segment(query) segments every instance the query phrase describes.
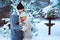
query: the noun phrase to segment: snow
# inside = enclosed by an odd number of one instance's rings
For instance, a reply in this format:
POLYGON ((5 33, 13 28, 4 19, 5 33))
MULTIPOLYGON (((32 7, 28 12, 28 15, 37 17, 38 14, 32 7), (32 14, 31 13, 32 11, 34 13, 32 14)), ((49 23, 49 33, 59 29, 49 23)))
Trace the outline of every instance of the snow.
MULTIPOLYGON (((52 23, 55 23, 56 24, 51 27, 51 35, 48 35, 48 27, 44 23, 48 23, 48 21, 47 20, 41 20, 37 18, 37 19, 35 19, 33 20, 35 23, 34 23, 34 28, 36 29, 33 32, 32 34, 33 34, 33 37, 32 40, 60 40, 60 21, 59 20, 52 20, 52 23), (37 31, 35 32, 35 31, 37 31)), ((5 27, 2 28, 0 28, 0 40, 12 40, 10 39, 11 36, 10 36, 11 34, 10 34, 10 30, 8 30, 8 27, 6 25, 10 24, 9 23, 5 25, 5 27), (6 28, 6 30, 3 29, 6 28), (1 32, 1 31, 3 31, 1 32), (6 32, 6 31, 8 31, 6 32), (6 34, 5 34, 6 33, 6 34)), ((47 7, 43 8, 43 10, 44 12, 47 12, 47 10, 49 10, 53 6, 57 4, 57 0, 50 0, 53 4, 49 5, 47 7)), ((34 3, 37 0, 33 1, 31 0, 32 3, 34 3)), ((33 14, 38 13, 36 12, 38 10, 34 11, 35 13, 33 14)), ((30 4, 27 5, 28 8, 30 6, 30 4)), ((26 4, 25 4, 22 2, 22 4, 24 4, 24 7, 26 4)), ((2 20, 4 20, 3 18, 2 20)), ((18 3, 16 4, 17 5, 18 3)), ((31 9, 34 10, 34 9, 31 9)), ((33 8, 33 7, 31 6, 33 8)), ((18 2, 18 1, 17 1, 18 2)), ((35 8, 35 7, 34 8, 35 8)), ((14 9, 15 10, 15 9, 14 9)), ((32 17, 32 16, 31 16, 32 17)), ((6 20, 7 21, 7 20, 6 20)))
POLYGON ((60 26, 59 28, 60 24, 60 21, 56 20, 57 21, 52 20, 52 23, 55 23, 55 25, 51 27, 51 35, 48 35, 48 27, 43 23, 48 23, 48 21, 46 20, 40 20, 42 21, 38 24, 36 26, 38 30, 35 34, 37 33, 38 35, 35 37, 34 35, 33 40, 60 40, 60 26))
POLYGON ((56 0, 51 0, 49 1, 53 3, 52 4, 47 6, 43 8, 43 12, 45 12, 45 13, 49 10, 54 6, 58 4, 58 1, 56 0))
MULTIPOLYGON (((32 40, 60 40, 60 21, 58 20, 52 20, 52 23, 55 23, 55 25, 51 27, 51 35, 48 35, 48 27, 43 23, 48 23, 48 21, 46 20, 41 20, 41 22, 36 24, 35 27, 39 30, 37 32, 33 33, 33 37, 32 40)), ((0 34, 0 40, 10 40, 10 36, 8 36, 4 37, 4 36, 0 34)), ((10 35, 9 33, 8 35, 10 35)))

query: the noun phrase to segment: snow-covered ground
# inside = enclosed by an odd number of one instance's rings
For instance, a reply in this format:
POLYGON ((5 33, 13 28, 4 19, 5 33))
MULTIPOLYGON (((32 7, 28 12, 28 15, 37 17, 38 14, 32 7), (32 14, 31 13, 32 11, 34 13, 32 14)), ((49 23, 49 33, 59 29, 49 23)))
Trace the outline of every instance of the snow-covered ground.
MULTIPOLYGON (((52 23, 55 23, 55 25, 51 27, 51 35, 48 35, 48 27, 43 23, 48 23, 48 21, 46 20, 41 20, 41 22, 37 24, 36 25, 35 27, 39 30, 37 32, 33 33, 33 37, 32 40, 60 40, 60 21, 58 20, 54 21, 56 20, 52 20, 52 23)), ((10 36, 8 36, 4 37, 1 33, 0 36, 0 40, 10 40, 10 36)), ((9 33, 8 35, 10 35, 9 33)))
POLYGON ((51 35, 48 35, 48 27, 43 23, 48 23, 48 21, 46 20, 41 20, 41 22, 35 26, 39 29, 38 30, 36 33, 39 35, 35 37, 32 38, 35 40, 60 40, 60 21, 56 20, 57 21, 53 21, 51 22, 56 24, 55 25, 51 27, 51 35))

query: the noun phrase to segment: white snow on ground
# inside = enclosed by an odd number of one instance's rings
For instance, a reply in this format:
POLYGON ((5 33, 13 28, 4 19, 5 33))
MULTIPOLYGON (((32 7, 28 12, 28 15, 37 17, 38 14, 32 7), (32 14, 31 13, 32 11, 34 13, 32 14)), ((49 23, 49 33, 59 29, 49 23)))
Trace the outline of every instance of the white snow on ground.
POLYGON ((51 22, 56 24, 55 25, 51 27, 51 35, 48 35, 48 27, 43 23, 48 23, 48 21, 47 20, 43 20, 38 24, 36 26, 38 29, 39 30, 35 33, 38 33, 38 36, 32 38, 35 40, 60 40, 60 21, 56 20, 57 21, 53 21, 51 22))
MULTIPOLYGON (((33 34, 33 36, 32 40, 60 40, 60 21, 56 20, 57 21, 53 20, 52 19, 52 23, 55 23, 55 25, 51 27, 51 35, 48 35, 48 27, 43 23, 48 23, 48 21, 46 20, 41 20, 41 21, 38 25, 37 23, 35 27, 37 27, 38 31, 33 34), (36 34, 36 35, 35 36, 35 34, 36 34)), ((8 37, 4 37, 4 36, 0 34, 0 40, 10 40, 10 36, 8 39, 8 37)))

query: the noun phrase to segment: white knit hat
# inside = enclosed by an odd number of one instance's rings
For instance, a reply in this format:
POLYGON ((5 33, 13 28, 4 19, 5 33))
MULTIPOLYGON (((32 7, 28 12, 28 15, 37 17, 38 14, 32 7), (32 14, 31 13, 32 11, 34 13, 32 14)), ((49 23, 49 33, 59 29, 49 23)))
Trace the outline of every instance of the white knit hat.
POLYGON ((20 17, 26 16, 28 15, 24 12, 23 11, 20 15, 20 17))

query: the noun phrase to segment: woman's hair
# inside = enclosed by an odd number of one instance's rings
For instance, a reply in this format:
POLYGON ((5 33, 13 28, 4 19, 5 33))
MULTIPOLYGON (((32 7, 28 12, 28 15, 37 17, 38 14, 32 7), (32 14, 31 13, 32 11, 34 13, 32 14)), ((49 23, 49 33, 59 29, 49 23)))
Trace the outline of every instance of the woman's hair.
POLYGON ((21 3, 21 2, 17 5, 17 9, 20 10, 20 9, 24 9, 24 7, 21 3))

